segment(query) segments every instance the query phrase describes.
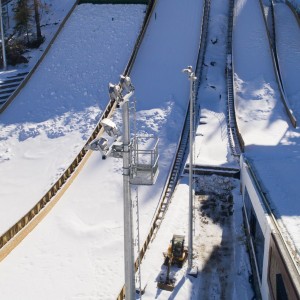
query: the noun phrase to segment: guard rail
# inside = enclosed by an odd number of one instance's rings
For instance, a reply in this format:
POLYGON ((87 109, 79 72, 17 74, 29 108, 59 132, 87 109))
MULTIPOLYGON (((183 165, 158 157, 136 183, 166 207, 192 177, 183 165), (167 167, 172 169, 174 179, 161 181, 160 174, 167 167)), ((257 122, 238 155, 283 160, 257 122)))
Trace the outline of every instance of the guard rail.
POLYGON ((290 8, 294 14, 298 22, 298 23, 300 27, 300 3, 299 1, 291 0, 285 0, 285 2, 290 8))
POLYGON ((244 142, 239 130, 236 118, 236 107, 235 94, 236 96, 234 81, 234 66, 233 45, 232 41, 233 37, 234 8, 235 0, 230 0, 229 6, 228 19, 228 25, 227 48, 227 61, 226 68, 227 90, 227 126, 229 141, 232 152, 234 156, 239 156, 244 150, 244 142))

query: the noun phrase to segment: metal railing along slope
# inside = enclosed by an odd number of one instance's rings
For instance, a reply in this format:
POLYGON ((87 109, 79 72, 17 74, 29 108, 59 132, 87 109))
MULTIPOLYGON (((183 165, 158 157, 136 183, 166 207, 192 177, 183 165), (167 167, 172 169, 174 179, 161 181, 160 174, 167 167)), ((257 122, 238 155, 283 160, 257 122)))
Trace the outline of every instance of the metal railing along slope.
MULTIPOLYGON (((116 102, 110 101, 109 102, 93 132, 84 146, 71 164, 43 197, 38 201, 36 205, 19 220, 10 228, 0 236, 0 261, 4 259, 26 236, 41 220, 61 197, 58 192, 68 187, 73 179, 72 180, 72 175, 76 175, 78 172, 77 168, 80 166, 80 163, 87 160, 89 155, 87 155, 90 151, 85 150, 85 146, 87 145, 99 135, 101 135, 103 131, 100 123, 104 118, 108 118, 113 112, 116 106, 116 102), (26 230, 27 227, 31 229, 26 230)), ((128 64, 124 72, 125 75, 131 68, 131 64, 133 64, 139 47, 149 21, 148 20, 153 4, 153 0, 151 0, 147 9, 142 27, 136 42, 128 64)))
MULTIPOLYGON (((160 227, 161 223, 170 204, 172 196, 175 190, 179 177, 182 172, 184 159, 188 145, 189 131, 189 105, 186 111, 186 116, 184 124, 179 140, 175 156, 171 165, 169 173, 164 190, 162 192, 156 211, 152 220, 148 235, 145 240, 138 257, 135 262, 135 270, 138 270, 139 263, 143 258, 151 242, 155 238, 156 234, 160 227)), ((196 70, 198 70, 198 74, 201 74, 201 71, 204 59, 205 50, 206 46, 207 32, 209 18, 210 0, 205 0, 203 8, 203 12, 202 19, 200 37, 200 43, 198 52, 197 65, 196 70)), ((124 299, 125 295, 125 288, 124 285, 116 299, 118 300, 124 299)))
MULTIPOLYGON (((284 79, 281 74, 280 67, 280 60, 278 55, 277 46, 277 40, 276 35, 277 37, 276 28, 276 21, 274 9, 274 4, 273 0, 271 0, 272 24, 273 22, 273 48, 275 61, 281 86, 281 92, 283 95, 283 99, 285 107, 287 111, 292 124, 296 129, 297 125, 297 120, 294 114, 288 99, 285 88, 284 87, 284 79)), ((298 15, 295 15, 298 22, 299 22, 299 18, 298 15)))
POLYGON ((300 3, 296 0, 285 0, 285 2, 290 8, 294 14, 300 27, 300 3))
POLYGON ((229 4, 228 21, 227 47, 227 55, 226 72, 227 94, 227 127, 229 139, 229 143, 234 156, 239 156, 244 150, 244 142, 240 133, 237 122, 236 117, 235 89, 234 80, 234 68, 233 49, 233 45, 232 41, 233 37, 233 32, 234 10, 235 0, 230 0, 229 4))

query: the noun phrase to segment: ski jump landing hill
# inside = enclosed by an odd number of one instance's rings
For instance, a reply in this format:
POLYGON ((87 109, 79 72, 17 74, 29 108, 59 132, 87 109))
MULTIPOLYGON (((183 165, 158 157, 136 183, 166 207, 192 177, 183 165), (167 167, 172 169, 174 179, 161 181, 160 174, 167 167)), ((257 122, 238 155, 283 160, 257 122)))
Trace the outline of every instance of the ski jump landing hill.
POLYGON ((286 61, 293 60, 296 67, 299 63, 296 47, 290 47, 294 40, 299 40, 299 27, 292 13, 288 17, 285 13, 285 19, 288 25, 278 18, 278 14, 284 14, 286 4, 274 4, 274 14, 272 18, 273 8, 271 1, 250 2, 237 1, 236 3, 234 36, 234 57, 236 104, 239 128, 245 143, 245 151, 241 158, 241 189, 244 201, 244 212, 250 239, 250 246, 253 256, 253 268, 256 272, 257 276, 256 286, 263 299, 276 298, 280 294, 292 299, 300 299, 299 246, 300 207, 298 199, 299 189, 298 169, 299 165, 299 128, 297 124, 299 117, 299 111, 292 101, 291 93, 295 93, 296 85, 291 92, 286 82, 294 72, 291 67, 287 69, 286 61), (246 28, 251 21, 254 26, 246 28), (290 41, 283 42, 283 36, 290 41), (291 22, 297 25, 291 27, 291 22))
MULTIPOLYGON (((123 277, 122 248, 122 203, 120 162, 113 160, 102 161, 98 153, 93 153, 75 181, 74 190, 69 190, 63 195, 64 201, 59 202, 44 221, 32 231, 22 243, 1 262, 4 268, 17 259, 23 260, 25 254, 39 248, 31 238, 46 246, 52 245, 58 255, 53 255, 53 249, 49 252, 49 259, 36 253, 34 262, 49 263, 48 267, 54 266, 54 276, 60 282, 61 264, 51 258, 68 257, 67 266, 62 269, 72 271, 67 277, 75 272, 74 268, 79 267, 77 279, 78 289, 74 289, 74 282, 69 282, 72 287, 65 287, 54 289, 48 294, 51 299, 56 298, 71 291, 76 295, 81 290, 103 295, 103 300, 108 294, 110 299, 116 296, 124 281, 123 277), (83 287, 84 283, 80 278, 87 272, 93 275, 94 281, 83 287), (59 246, 55 241, 59 235, 66 233, 69 237, 63 240, 69 243, 68 247, 63 243, 59 246), (73 259, 66 253, 67 249, 74 251, 73 259), (78 235, 84 239, 78 246, 78 235), (86 209, 96 213, 88 216, 86 209), (103 289, 98 286, 99 282, 103 282, 103 289), (52 212, 58 210, 51 219, 52 212), (80 244, 85 254, 79 249, 80 244), (60 209, 65 212, 60 215, 60 209), (45 233, 50 230, 52 234, 45 233)), ((139 198, 143 200, 140 208, 142 221, 145 226, 141 228, 141 237, 145 236, 157 205, 167 177, 180 134, 189 97, 189 90, 187 78, 181 71, 184 67, 191 65, 195 66, 199 43, 202 2, 194 0, 189 3, 181 2, 161 1, 157 6, 156 15, 152 15, 150 29, 131 72, 132 81, 136 89, 136 96, 139 101, 137 109, 138 129, 141 133, 157 133, 161 138, 161 172, 154 192, 145 187, 139 191, 139 198), (161 30, 161 24, 168 20, 165 30, 161 30), (196 28, 191 34, 187 34, 188 28, 196 28)), ((101 100, 99 107, 93 108, 95 99, 99 99, 99 78, 101 78, 100 91, 107 98, 107 82, 118 82, 119 76, 123 71, 133 49, 133 45, 144 16, 145 6, 137 7, 139 17, 131 25, 130 10, 126 14, 118 13, 118 7, 102 16, 104 22, 109 22, 110 28, 114 35, 105 32, 99 37, 90 37, 83 33, 87 19, 99 22, 89 31, 92 35, 99 31, 100 18, 93 15, 89 9, 86 13, 80 5, 70 17, 53 48, 45 58, 43 63, 35 73, 38 78, 38 70, 47 71, 48 66, 53 64, 52 57, 58 64, 62 61, 78 67, 69 74, 60 75, 58 80, 74 76, 79 80, 71 87, 77 91, 78 85, 82 88, 78 96, 72 91, 67 92, 50 90, 49 98, 55 102, 48 106, 54 108, 60 117, 68 107, 55 107, 60 101, 60 93, 79 99, 85 96, 79 107, 72 112, 72 124, 76 137, 67 139, 64 131, 61 137, 62 141, 52 153, 53 158, 56 150, 64 148, 68 157, 56 157, 63 162, 58 163, 62 169, 73 170, 82 159, 84 153, 76 157, 70 168, 66 167, 75 151, 83 147, 99 116, 104 110, 107 101, 101 100), (70 32, 75 32, 78 39, 83 38, 84 44, 88 52, 83 63, 78 57, 60 57, 66 50, 68 43, 76 49, 74 37, 70 32), (106 52, 114 53, 113 65, 106 64, 110 59, 101 53, 99 39, 106 52), (95 69, 102 73, 105 69, 114 71, 104 78, 97 73, 87 74, 95 69), (86 84, 85 76, 89 76, 91 88, 87 91, 80 83, 86 84), (119 29, 112 26, 120 26, 121 22, 130 24, 118 34, 119 29), (90 118, 84 118, 84 124, 78 120, 89 113, 90 118), (112 46, 118 39, 121 43, 112 46), (89 70, 89 63, 94 64, 89 70), (128 36, 128 40, 124 40, 124 36, 128 36), (70 40, 65 39, 71 34, 70 40)), ((59 198, 63 192, 62 181, 70 183, 70 170, 61 176, 52 188, 49 196, 45 195, 36 210, 31 210, 25 221, 33 217, 38 209, 45 207, 49 197, 55 194, 59 198)), ((8 240, 22 225, 22 221, 5 233, 6 237, 2 239, 3 253, 16 239, 8 240)), ((7 120, 22 101, 19 95, 5 112, 7 120)), ((36 199, 50 181, 48 176, 37 184, 36 199)), ((27 88, 31 90, 34 83, 33 76, 22 92, 27 88)), ((4 224, 2 230, 11 223, 15 212, 10 212, 11 219, 4 224)), ((115 114, 115 121, 120 124, 120 116, 115 114)), ((32 277, 19 273, 23 280, 32 277)), ((13 159, 8 152, 8 163, 12 163, 13 159)), ((32 136, 31 143, 41 135, 32 136)), ((24 289, 15 289, 16 294, 24 289)), ((8 282, 10 276, 5 271, 8 282)), ((51 174, 59 173, 52 169, 51 174)), ((11 291, 6 290, 7 294, 11 296, 11 291)), ((22 214, 24 207, 17 214, 22 214)), ((32 195, 26 195, 30 200, 32 195)), ((11 269, 12 277, 15 272, 11 269)), ((59 67, 56 62, 55 69, 59 67)))
MULTIPOLYGON (((72 26, 80 20, 87 21, 87 16, 76 11, 66 24, 55 44, 59 47, 51 50, 22 91, 1 117, 1 132, 5 133, 3 140, 1 186, 8 187, 1 192, 1 228, 2 235, 0 241, 2 259, 6 256, 14 243, 19 244, 17 233, 31 220, 38 220, 37 213, 48 207, 48 211, 59 198, 63 197, 42 223, 0 264, 5 277, 0 279, 2 295, 19 300, 22 287, 11 290, 9 282, 30 285, 24 279, 32 280, 32 276, 42 277, 44 268, 55 282, 55 290, 50 288, 48 279, 33 292, 44 294, 46 287, 50 299, 64 295, 77 296, 84 289, 96 297, 115 296, 124 281, 121 274, 114 271, 122 266, 122 251, 121 176, 115 176, 115 172, 120 173, 120 164, 116 161, 102 162, 96 154, 86 154, 82 148, 92 133, 89 142, 101 131, 98 121, 100 115, 109 116, 114 103, 105 108, 107 96, 106 86, 109 81, 116 82, 126 65, 139 31, 135 24, 142 23, 144 6, 140 11, 140 20, 132 20, 132 27, 124 28, 123 34, 129 38, 125 41, 116 35, 112 36, 116 40, 120 39, 123 43, 115 44, 106 38, 110 35, 86 37, 86 32, 72 26), (56 79, 70 78, 70 91, 55 91, 52 87, 63 86, 55 82, 45 88, 50 94, 34 93, 37 78, 61 67, 60 61, 70 62, 68 67, 78 65, 78 69, 72 69, 71 74, 65 73, 56 79), (69 32, 75 32, 89 47, 83 66, 80 57, 61 57, 69 43, 75 50, 74 36, 69 32), (27 97, 40 108, 38 97, 49 100, 43 108, 45 119, 49 118, 47 111, 51 108, 52 121, 36 123, 33 106, 28 106, 27 97), (113 65, 105 64, 111 57, 99 57, 99 39, 104 46, 116 55, 113 65), (109 76, 101 77, 99 72, 88 78, 92 88, 86 89, 86 75, 96 69, 112 71, 109 76), (72 280, 64 280, 64 286, 58 283, 61 279, 60 273, 69 278, 76 274, 76 289, 72 280), (21 186, 29 187, 35 177, 35 188, 25 193, 21 186), (96 280, 86 284, 83 279, 90 275, 96 280), (8 169, 20 170, 20 174, 13 175, 8 169), (14 222, 35 205, 18 223, 14 222), (49 156, 56 159, 55 164, 49 164, 49 156), (99 295, 99 282, 103 282, 104 286, 99 295), (71 108, 68 103, 72 98, 76 100, 71 108), (94 99, 99 99, 99 92, 103 100, 96 104, 94 99), (29 115, 35 122, 26 123, 29 115), (57 156, 61 149, 68 154, 57 156), (67 101, 63 102, 61 96, 70 97, 67 101), (74 181, 71 188, 65 191, 66 187, 74 181), (21 264, 23 272, 16 270, 21 264), (85 241, 78 246, 78 239, 85 241), (74 171, 78 177, 70 176, 74 171), (68 109, 72 111, 72 115, 67 114, 68 109), (50 182, 55 183, 49 190, 50 182), (35 201, 43 195, 40 202, 35 201), (95 67, 95 61, 101 62, 95 67), (71 289, 76 294, 70 295, 71 289), (93 67, 88 68, 89 62, 93 67)), ((245 145, 245 153, 242 157, 242 192, 246 205, 248 195, 253 207, 245 205, 245 215, 263 232, 264 238, 258 239, 260 232, 248 226, 254 255, 254 265, 260 278, 257 283, 265 300, 276 287, 275 273, 281 273, 284 281, 291 285, 290 291, 297 293, 297 282, 289 280, 296 269, 293 265, 298 256, 288 253, 295 241, 286 247, 285 243, 294 233, 293 226, 299 224, 298 219, 280 214, 282 198, 289 200, 287 207, 294 208, 297 183, 293 173, 292 164, 297 165, 297 156, 284 170, 292 176, 285 180, 285 195, 277 187, 281 186, 284 177, 270 176, 278 173, 278 161, 286 162, 288 157, 282 153, 292 154, 294 148, 288 146, 292 136, 296 140, 298 129, 291 128, 283 110, 268 47, 268 37, 264 32, 260 41, 266 42, 256 48, 264 50, 253 58, 249 52, 252 45, 244 41, 244 37, 253 37, 248 39, 252 44, 255 38, 245 31, 247 16, 260 19, 260 26, 254 34, 265 31, 258 3, 236 1, 236 19, 234 29, 234 49, 232 57, 237 115, 237 124, 245 145), (266 107, 263 112, 257 109, 251 98, 247 96, 247 89, 259 94, 260 104, 266 107), (252 68, 259 57, 263 56, 258 76, 252 68), (264 74, 268 83, 252 81, 254 72, 260 79, 259 74, 264 74), (273 210, 266 210, 266 203, 273 203, 279 213, 275 215, 273 210), (274 234, 272 221, 279 224, 274 234), (267 140, 268 151, 264 152, 262 147, 267 140), (277 270, 273 268, 279 260, 281 269, 277 270), (276 160, 265 159, 272 153, 276 160), (262 199, 266 194, 269 201, 265 203, 262 199), (282 134, 282 139, 278 143, 278 132, 282 134), (271 259, 271 250, 275 259, 273 266, 271 259), (250 60, 253 66, 243 65, 250 60), (270 215, 273 220, 265 217, 265 212, 270 215), (240 49, 242 45, 247 45, 248 49, 240 49), (270 124, 259 122, 268 119, 270 124), (283 238, 275 239, 278 234, 283 238), (281 260, 285 253, 287 258, 281 260), (287 229, 286 235, 281 234, 287 229)), ((151 25, 139 53, 133 52, 136 58, 135 67, 130 72, 136 91, 136 97, 143 101, 138 111, 139 130, 144 133, 160 133, 162 137, 161 172, 157 187, 152 191, 148 187, 137 192, 142 200, 141 217, 145 224, 150 224, 155 209, 170 168, 180 134, 188 100, 188 89, 186 78, 175 74, 188 65, 195 65, 197 56, 200 33, 185 28, 199 28, 203 2, 194 0, 189 3, 158 2, 155 15, 151 15, 151 25), (178 27, 178 20, 186 24, 178 27), (163 20, 169 20, 162 27, 163 20)), ((116 16, 112 13, 103 17, 105 22, 110 21, 115 33, 120 30, 122 12, 116 16)), ((149 229, 145 225, 141 230, 141 236, 146 236, 149 229)), ((120 116, 116 113, 114 120, 120 124, 120 116)), ((98 32, 98 28, 99 24, 88 32, 98 32)), ((88 11, 89 18, 100 21, 88 11)))

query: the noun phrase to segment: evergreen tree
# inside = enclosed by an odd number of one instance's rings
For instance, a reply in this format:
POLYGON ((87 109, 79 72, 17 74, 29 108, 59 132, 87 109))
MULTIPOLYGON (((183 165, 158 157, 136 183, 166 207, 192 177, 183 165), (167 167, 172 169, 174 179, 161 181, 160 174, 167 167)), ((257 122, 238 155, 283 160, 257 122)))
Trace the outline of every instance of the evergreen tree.
POLYGON ((28 0, 18 0, 17 4, 16 5, 14 18, 16 22, 16 30, 20 33, 18 34, 22 34, 26 33, 27 43, 29 43, 29 31, 31 26, 30 23, 32 12, 29 6, 28 0))
POLYGON ((16 28, 20 35, 21 34, 26 33, 27 39, 27 44, 37 48, 43 41, 43 37, 41 32, 40 17, 40 10, 43 6, 40 0, 18 0, 15 10, 15 16, 14 16, 16 23, 16 28), (36 39, 30 42, 29 35, 34 24, 36 29, 36 39))
POLYGON ((43 38, 41 32, 40 19, 40 15, 39 10, 41 6, 41 4, 40 0, 34 0, 34 12, 36 27, 36 36, 37 42, 42 42, 43 38))

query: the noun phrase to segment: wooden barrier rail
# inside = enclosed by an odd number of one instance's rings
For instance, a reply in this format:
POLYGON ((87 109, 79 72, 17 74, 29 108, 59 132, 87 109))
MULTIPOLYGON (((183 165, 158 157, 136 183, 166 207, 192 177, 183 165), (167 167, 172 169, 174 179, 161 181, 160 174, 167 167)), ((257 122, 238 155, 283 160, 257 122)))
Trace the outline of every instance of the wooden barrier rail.
POLYGON ((38 60, 37 62, 24 79, 18 87, 11 95, 3 105, 0 109, 0 113, 2 113, 16 97, 27 83, 35 71, 41 63, 49 51, 62 29, 77 5, 79 0, 76 0, 74 4, 59 26, 59 27, 41 56, 38 60))
POLYGON ((276 67, 278 74, 280 89, 281 96, 283 100, 283 103, 287 112, 291 122, 295 129, 297 126, 297 120, 294 114, 285 92, 284 84, 284 80, 281 75, 280 68, 280 62, 277 49, 276 40, 276 30, 274 12, 274 7, 273 0, 271 0, 272 22, 273 21, 274 40, 273 44, 274 48, 273 52, 275 61, 276 67))
MULTIPOLYGON (((42 210, 53 198, 67 181, 75 171, 77 167, 85 156, 87 152, 83 147, 79 153, 70 165, 61 176, 37 203, 31 210, 27 213, 16 223, 3 234, 0 237, 0 261, 9 254, 10 251, 5 251, 4 246, 35 218, 42 210)), ((102 127, 100 123, 102 119, 109 117, 113 112, 116 105, 112 102, 109 102, 100 120, 92 134, 86 143, 85 146, 89 144, 101 131, 102 127)))

